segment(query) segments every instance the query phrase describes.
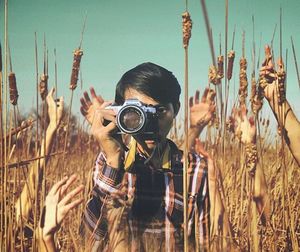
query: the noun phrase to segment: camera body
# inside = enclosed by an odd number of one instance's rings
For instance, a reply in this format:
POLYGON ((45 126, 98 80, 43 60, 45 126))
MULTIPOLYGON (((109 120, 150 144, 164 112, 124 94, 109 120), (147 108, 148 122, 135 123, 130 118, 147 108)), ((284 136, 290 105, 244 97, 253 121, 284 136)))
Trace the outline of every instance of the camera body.
POLYGON ((150 105, 146 105, 137 99, 127 99, 123 105, 112 105, 105 108, 108 109, 113 109, 116 113, 116 124, 120 131, 119 133, 131 134, 132 135, 142 134, 147 135, 151 138, 155 137, 158 132, 158 119, 157 110, 154 106, 150 105))

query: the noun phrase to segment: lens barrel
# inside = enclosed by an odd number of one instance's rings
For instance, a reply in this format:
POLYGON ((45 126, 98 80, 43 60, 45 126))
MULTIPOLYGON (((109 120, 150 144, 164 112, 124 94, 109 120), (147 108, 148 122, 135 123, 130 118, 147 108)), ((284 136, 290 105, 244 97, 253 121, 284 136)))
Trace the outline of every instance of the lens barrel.
POLYGON ((133 105, 127 105, 123 107, 122 107, 118 113, 117 118, 117 125, 120 129, 122 131, 125 133, 130 134, 136 134, 140 133, 143 129, 146 123, 146 115, 144 111, 139 106, 133 105))

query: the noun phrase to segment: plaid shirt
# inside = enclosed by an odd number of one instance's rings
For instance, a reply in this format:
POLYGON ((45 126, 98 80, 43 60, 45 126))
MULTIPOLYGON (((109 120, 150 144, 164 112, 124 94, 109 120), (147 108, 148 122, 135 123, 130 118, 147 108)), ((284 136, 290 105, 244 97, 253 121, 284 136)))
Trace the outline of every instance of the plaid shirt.
MULTIPOLYGON (((116 169, 107 165, 105 155, 101 152, 96 161, 94 175, 94 185, 83 215, 81 227, 81 234, 85 236, 86 246, 92 246, 100 251, 113 251, 118 239, 124 239, 122 251, 140 251, 140 247, 144 251, 183 251, 183 176, 182 153, 173 142, 169 141, 164 155, 162 169, 153 168, 150 163, 145 164, 146 158, 136 150, 129 150, 124 169, 116 169), (121 190, 124 194, 118 194, 121 190)), ((189 245, 201 249, 208 247, 209 231, 209 202, 206 159, 196 154, 189 154, 188 179, 188 221, 189 245)))

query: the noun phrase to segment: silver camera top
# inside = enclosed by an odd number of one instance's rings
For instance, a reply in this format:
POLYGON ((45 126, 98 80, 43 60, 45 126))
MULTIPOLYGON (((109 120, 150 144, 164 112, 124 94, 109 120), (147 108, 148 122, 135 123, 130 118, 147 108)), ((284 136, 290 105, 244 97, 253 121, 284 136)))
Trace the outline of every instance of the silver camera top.
POLYGON ((131 106, 142 108, 143 111, 147 113, 147 112, 152 113, 156 113, 156 108, 153 106, 148 106, 144 104, 140 101, 137 99, 128 99, 122 104, 124 105, 111 105, 106 107, 105 109, 111 109, 115 111, 117 114, 122 108, 126 107, 131 106))

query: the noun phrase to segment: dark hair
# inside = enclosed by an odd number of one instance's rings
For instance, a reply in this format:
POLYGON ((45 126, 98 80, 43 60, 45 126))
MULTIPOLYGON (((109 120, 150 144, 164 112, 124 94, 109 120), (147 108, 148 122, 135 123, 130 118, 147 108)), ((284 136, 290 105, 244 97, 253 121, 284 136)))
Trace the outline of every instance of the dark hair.
POLYGON ((126 72, 121 78, 117 84, 116 89, 115 98, 115 102, 119 105, 124 104, 124 96, 125 92, 129 87, 152 98, 156 101, 160 103, 172 103, 175 110, 178 106, 180 93, 181 93, 181 88, 176 78, 173 73, 162 67, 153 63, 148 62, 141 64, 126 72))

